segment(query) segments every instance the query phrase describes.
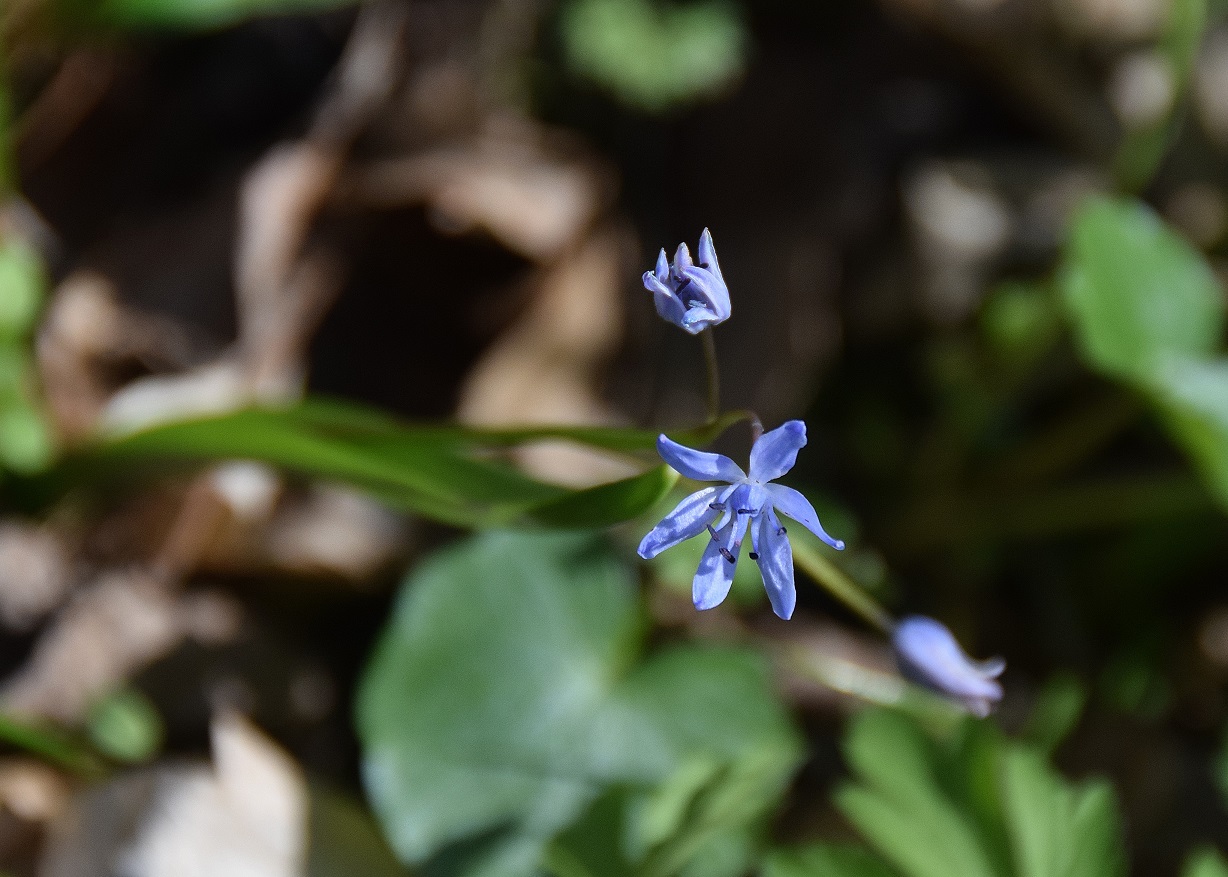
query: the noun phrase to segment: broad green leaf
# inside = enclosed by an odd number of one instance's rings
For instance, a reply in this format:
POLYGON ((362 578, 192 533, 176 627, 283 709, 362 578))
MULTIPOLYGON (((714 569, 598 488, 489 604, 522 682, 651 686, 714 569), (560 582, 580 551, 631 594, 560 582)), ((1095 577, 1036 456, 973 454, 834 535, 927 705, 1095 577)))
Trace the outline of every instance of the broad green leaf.
POLYGON ((1169 429, 1193 459, 1203 475, 1203 479, 1219 499, 1221 505, 1228 505, 1228 359, 1182 360, 1172 362, 1157 372, 1152 387, 1153 398, 1164 416, 1169 429))
POLYGON ((569 67, 608 89, 624 101, 652 112, 710 95, 730 85, 742 71, 748 38, 734 4, 717 0, 683 3, 667 0, 571 0, 562 9, 560 32, 569 67))
POLYGON ((795 849, 774 851, 766 859, 760 877, 896 877, 896 872, 867 850, 853 845, 821 843, 795 849))
MULTIPOLYGON (((646 792, 682 781, 681 797, 703 804, 694 812, 728 828, 727 812, 760 812, 775 799, 797 756, 797 741, 780 706, 773 700, 761 660, 752 653, 728 648, 677 646, 643 658, 634 582, 628 567, 591 537, 491 532, 455 546, 422 565, 406 583, 393 617, 363 678, 357 708, 364 776, 371 800, 391 842, 405 863, 423 862, 445 851, 462 862, 460 873, 532 874, 550 841, 578 821, 610 789, 631 788, 646 792), (680 776, 706 760, 719 775, 773 776, 744 801, 721 803, 720 785, 702 779, 689 793, 680 776), (765 759, 772 770, 748 769, 758 759, 765 759)), ((642 853, 663 849, 658 829, 677 825, 666 800, 638 831, 642 853)), ((551 855, 566 858, 566 844, 551 855)))
POLYGON ((1199 849, 1190 854, 1185 863, 1181 873, 1183 877, 1228 877, 1228 862, 1218 850, 1208 846, 1199 849))
POLYGON ((1159 370, 1175 360, 1208 356, 1218 349, 1224 328, 1224 299, 1218 283, 1202 256, 1138 201, 1092 199, 1077 213, 1061 277, 1062 290, 1082 348, 1090 363, 1106 373, 1147 387, 1159 370))

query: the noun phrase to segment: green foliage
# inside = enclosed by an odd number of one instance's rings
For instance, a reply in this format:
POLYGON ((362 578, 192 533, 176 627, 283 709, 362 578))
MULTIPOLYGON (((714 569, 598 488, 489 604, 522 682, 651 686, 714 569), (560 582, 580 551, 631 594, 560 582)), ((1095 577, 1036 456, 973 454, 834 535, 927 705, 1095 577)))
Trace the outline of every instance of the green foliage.
POLYGON ((164 729, 161 717, 149 699, 136 689, 126 688, 115 692, 93 705, 87 719, 87 729, 90 740, 101 752, 119 761, 128 762, 144 761, 156 755, 163 743, 164 729))
MULTIPOLYGON (((55 470, 16 486, 27 504, 42 504, 73 488, 130 478, 141 471, 235 459, 256 460, 309 476, 343 481, 365 490, 394 507, 460 526, 493 526, 519 523, 562 528, 589 528, 607 526, 636 517, 655 504, 676 483, 676 473, 659 464, 636 476, 588 489, 572 490, 532 479, 491 455, 498 449, 548 438, 561 438, 601 448, 648 451, 655 445, 656 434, 647 431, 566 427, 487 431, 405 425, 379 412, 354 405, 312 400, 298 406, 275 409, 254 409, 155 426, 134 434, 104 440, 67 458, 55 470)), ((703 439, 743 416, 737 413, 711 426, 678 435, 703 439)))
POLYGON ((221 28, 253 17, 310 13, 352 5, 356 0, 104 0, 91 4, 83 0, 60 0, 61 13, 68 19, 92 27, 113 27, 137 29, 176 30, 204 30, 221 28))
POLYGON ((1197 464, 1219 502, 1228 505, 1228 360, 1219 356, 1225 321, 1225 299, 1221 288, 1203 257, 1141 204, 1134 202, 1098 200, 1091 202, 1077 215, 1062 274, 1063 291, 1083 352, 1091 365, 1141 391, 1159 412, 1170 432, 1197 464))
POLYGON ((1180 128, 1180 104, 1188 90, 1194 66, 1208 22, 1208 0, 1172 0, 1168 5, 1168 17, 1164 31, 1155 49, 1172 79, 1173 95, 1169 111, 1150 125, 1129 132, 1121 144, 1114 160, 1114 170, 1118 185, 1123 190, 1133 192, 1141 190, 1155 173, 1180 128))
POLYGON ((388 837, 403 861, 448 863, 460 874, 534 874, 545 856, 556 874, 668 875, 708 856, 742 867, 759 822, 777 799, 798 758, 797 738, 780 706, 772 699, 761 657, 741 649, 680 645, 644 655, 634 581, 629 568, 590 536, 489 532, 440 553, 411 574, 363 679, 356 712, 368 793, 388 837))
POLYGON ((649 111, 659 111, 715 93, 727 86, 739 75, 745 62, 747 37, 735 6, 722 0, 706 0, 684 4, 654 0, 572 0, 562 10, 561 35, 567 60, 573 70, 605 87, 626 102, 649 111))
POLYGON ((38 257, 29 248, 14 240, 0 238, 0 466, 19 472, 32 472, 43 468, 50 460, 53 450, 50 434, 38 407, 31 347, 31 340, 37 316, 44 297, 46 280, 38 257))
POLYGON ((1147 387, 1161 371, 1175 361, 1212 355, 1219 345, 1224 327, 1224 298, 1215 277, 1201 255, 1140 202, 1093 199, 1075 217, 1061 285, 1088 361, 1104 372, 1147 387))
POLYGON ((853 845, 824 843, 811 845, 799 849, 774 851, 766 860, 761 873, 762 877, 897 877, 897 873, 873 854, 863 848, 853 845))
POLYGON ((1228 877, 1228 862, 1216 849, 1209 847, 1205 847, 1197 850, 1188 857, 1182 871, 1182 877, 1228 877))
POLYGON ((971 877, 1114 877, 1125 873, 1120 836, 1120 822, 1112 789, 1104 782, 1072 784, 1053 771, 1041 753, 1027 745, 1009 741, 987 723, 965 722, 953 736, 937 741, 927 736, 915 722, 899 712, 876 710, 859 715, 846 734, 845 753, 856 779, 837 791, 836 804, 881 855, 906 877, 940 877, 953 874, 971 877))

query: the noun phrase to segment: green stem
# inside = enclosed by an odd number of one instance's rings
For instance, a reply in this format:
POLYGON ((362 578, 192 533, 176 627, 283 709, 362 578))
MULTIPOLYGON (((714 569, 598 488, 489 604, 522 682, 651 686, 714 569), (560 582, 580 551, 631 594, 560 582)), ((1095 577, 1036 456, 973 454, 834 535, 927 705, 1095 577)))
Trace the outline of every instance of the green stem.
POLYGON ((707 329, 699 333, 703 348, 706 368, 708 421, 713 423, 719 418, 721 410, 720 402, 719 370, 712 329, 707 329))
POLYGON ((894 621, 889 613, 870 595, 815 549, 795 539, 793 546, 793 555, 796 564, 830 594, 872 626, 889 637, 894 626, 894 621))

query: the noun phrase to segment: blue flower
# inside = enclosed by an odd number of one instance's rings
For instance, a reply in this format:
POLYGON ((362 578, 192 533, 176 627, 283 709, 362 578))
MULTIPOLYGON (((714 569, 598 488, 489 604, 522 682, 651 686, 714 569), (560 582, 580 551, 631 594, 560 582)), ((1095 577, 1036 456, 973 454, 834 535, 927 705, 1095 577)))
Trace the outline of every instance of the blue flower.
POLYGON ((778 513, 799 522, 833 548, 843 549, 845 543, 826 534, 811 503, 798 490, 770 483, 792 469, 798 452, 806 443, 805 423, 795 419, 759 437, 751 449, 749 476, 727 456, 690 449, 661 435, 656 442, 661 457, 680 474, 697 481, 721 481, 724 485, 706 488, 687 497, 643 538, 637 553, 647 560, 707 529, 712 538, 704 552, 693 582, 693 601, 698 609, 709 609, 723 602, 730 589, 744 536, 749 525, 752 542, 751 559, 756 560, 774 612, 783 619, 791 618, 796 602, 792 550, 778 513))
POLYGON ((971 713, 982 718, 989 714, 993 705, 1003 697, 1003 690, 996 678, 1006 669, 1004 659, 995 658, 982 662, 973 661, 964 653, 949 630, 936 620, 921 615, 903 618, 896 626, 892 636, 894 650, 902 674, 912 681, 960 703, 971 713))
POLYGON ((695 265, 685 242, 679 245, 672 264, 668 263, 665 249, 660 250, 654 270, 643 273, 643 284, 654 296, 654 301, 658 314, 665 320, 694 335, 729 318, 731 314, 731 304, 729 292, 721 274, 710 231, 706 227, 701 235, 698 248, 699 262, 695 265))

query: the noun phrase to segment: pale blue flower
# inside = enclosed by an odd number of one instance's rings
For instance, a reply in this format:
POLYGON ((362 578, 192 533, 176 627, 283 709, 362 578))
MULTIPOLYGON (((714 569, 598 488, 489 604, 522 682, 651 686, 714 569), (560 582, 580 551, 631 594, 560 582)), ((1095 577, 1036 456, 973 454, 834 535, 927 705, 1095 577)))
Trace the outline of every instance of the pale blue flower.
POLYGON ((996 678, 1005 670, 1005 661, 999 657, 980 662, 971 659, 963 652, 951 632, 937 620, 923 616, 909 616, 897 623, 892 636, 893 646, 901 672, 908 679, 958 702, 974 715, 983 718, 991 712, 993 705, 1003 697, 1003 690, 996 678))
POLYGON ((643 274, 643 285, 654 294, 654 301, 658 314, 665 320, 694 335, 729 318, 731 314, 731 303, 728 289, 722 276, 710 232, 705 228, 700 238, 698 249, 699 262, 695 264, 685 243, 678 246, 672 265, 668 260, 664 249, 660 250, 654 270, 643 274))
POLYGON ((778 513, 798 522, 835 549, 843 549, 845 543, 826 534, 811 503, 799 491, 772 482, 792 469, 798 452, 806 443, 805 423, 795 419, 759 437, 751 449, 749 476, 727 456, 690 449, 661 435, 656 443, 661 457, 679 473, 694 480, 724 482, 721 486, 709 487, 688 496, 643 538, 637 553, 649 560, 663 551, 707 530, 712 538, 704 552, 693 582, 693 600, 697 609, 709 609, 723 602, 730 589, 744 536, 749 525, 752 542, 751 558, 757 562, 773 611, 784 620, 791 617, 796 603, 792 550, 778 513))

